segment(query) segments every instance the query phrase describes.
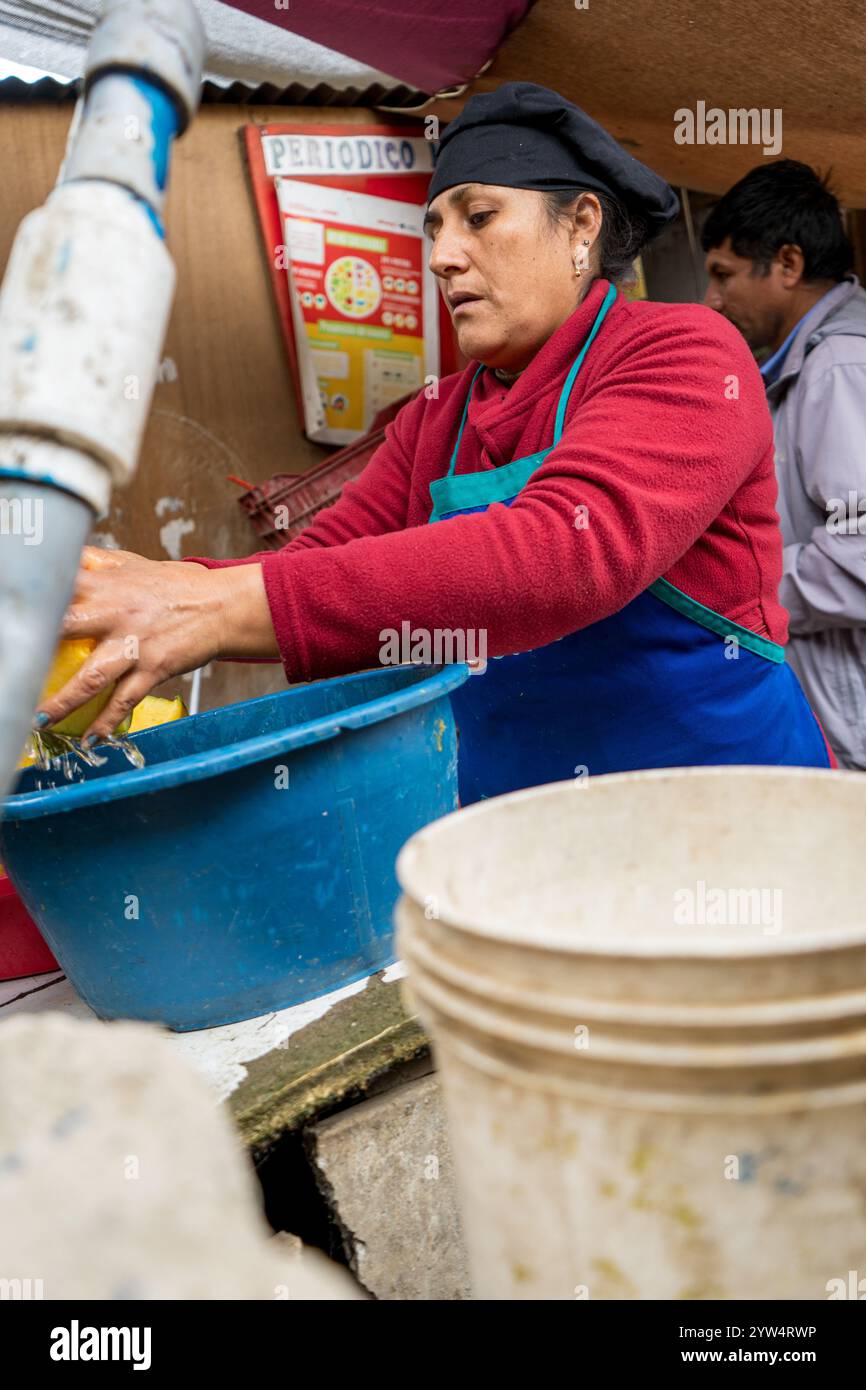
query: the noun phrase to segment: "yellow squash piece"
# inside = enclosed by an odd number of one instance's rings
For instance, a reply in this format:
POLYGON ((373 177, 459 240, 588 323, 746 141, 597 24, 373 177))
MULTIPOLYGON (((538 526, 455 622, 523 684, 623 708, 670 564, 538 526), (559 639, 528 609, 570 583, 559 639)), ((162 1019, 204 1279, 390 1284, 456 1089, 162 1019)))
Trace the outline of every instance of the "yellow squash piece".
POLYGON ((177 696, 172 699, 152 696, 146 696, 132 711, 128 733, 136 733, 146 729, 187 717, 188 711, 181 697, 177 696))
MULTIPOLYGON (((62 689, 81 667, 97 645, 94 639, 80 638, 60 640, 40 697, 37 708, 62 689)), ((114 731, 117 736, 133 733, 184 717, 189 713, 181 697, 169 699, 147 695, 114 731)), ((114 682, 107 689, 51 727, 51 732, 64 734, 73 738, 80 738, 109 701, 114 688, 114 682)), ((19 769, 32 765, 39 760, 28 738, 18 765, 19 769)))
MULTIPOLYGON (((48 699, 61 690, 77 672, 97 645, 94 639, 61 639, 40 697, 38 708, 48 699)), ((54 732, 80 738, 109 701, 114 688, 113 682, 109 687, 51 727, 54 732)))
POLYGON ((21 770, 37 763, 38 759, 36 754, 33 748, 32 739, 28 737, 23 750, 22 755, 17 765, 17 769, 21 770))

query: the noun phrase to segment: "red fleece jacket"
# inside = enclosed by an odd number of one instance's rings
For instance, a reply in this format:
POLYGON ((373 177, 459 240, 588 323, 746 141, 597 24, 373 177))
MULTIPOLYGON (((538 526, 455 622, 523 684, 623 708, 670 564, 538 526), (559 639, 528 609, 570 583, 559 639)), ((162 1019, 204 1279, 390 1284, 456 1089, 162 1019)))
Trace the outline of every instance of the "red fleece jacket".
MULTIPOLYGON (((486 629, 488 656, 536 648, 613 614, 662 576, 699 602, 779 644, 787 640, 787 618, 776 594, 782 570, 771 423, 759 372, 741 335, 717 313, 701 306, 628 301, 617 297, 581 367, 572 393, 562 439, 511 506, 501 504, 430 525, 430 482, 446 474, 475 363, 440 382, 438 399, 416 398, 399 413, 361 477, 290 546, 232 561, 197 560, 206 565, 260 562, 286 676, 293 683, 377 666, 385 629, 486 629), (576 527, 577 507, 586 507, 585 525, 576 527)), ((551 445, 559 390, 609 287, 601 279, 508 390, 486 369, 476 383, 456 472, 490 469, 551 445)))

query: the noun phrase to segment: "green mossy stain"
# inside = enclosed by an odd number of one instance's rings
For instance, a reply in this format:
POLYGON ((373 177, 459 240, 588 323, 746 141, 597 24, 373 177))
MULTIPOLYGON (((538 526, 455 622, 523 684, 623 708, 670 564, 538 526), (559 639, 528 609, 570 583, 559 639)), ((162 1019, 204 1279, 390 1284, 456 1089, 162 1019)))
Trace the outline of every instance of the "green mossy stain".
POLYGON ((645 1143, 639 1143, 636 1147, 631 1157, 630 1164, 631 1171, 637 1174, 641 1174, 645 1172, 649 1165, 653 1152, 651 1146, 645 1143))
POLYGON ((723 1299, 727 1296, 721 1287, 712 1283, 705 1283, 688 1287, 680 1291, 676 1296, 676 1300, 689 1301, 697 1300, 699 1301, 723 1299))
POLYGON ((619 1286, 624 1290, 635 1292, 635 1287, 632 1282, 613 1260, 603 1257, 593 1259, 592 1265, 601 1277, 613 1284, 619 1286))
POLYGON ((247 1063, 247 1076, 228 1101, 229 1108, 246 1145, 264 1151, 284 1134, 301 1126, 320 1114, 329 1112, 352 1095, 363 1095, 374 1079, 426 1052, 430 1044, 418 1020, 405 1009, 399 980, 385 984, 379 976, 371 977, 364 990, 334 1005, 323 1017, 312 1022, 265 1055, 247 1063))
POLYGON ((670 1209, 670 1213, 673 1219, 679 1224, 689 1229, 695 1229, 699 1227, 701 1223, 700 1217, 688 1204, 681 1200, 673 1203, 670 1209))

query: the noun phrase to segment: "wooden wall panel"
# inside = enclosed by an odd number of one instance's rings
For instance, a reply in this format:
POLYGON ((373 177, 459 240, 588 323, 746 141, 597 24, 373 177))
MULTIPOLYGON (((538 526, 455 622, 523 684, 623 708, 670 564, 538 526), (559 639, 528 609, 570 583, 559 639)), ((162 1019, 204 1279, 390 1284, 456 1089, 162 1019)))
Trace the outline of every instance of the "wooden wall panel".
POLYGON ((490 90, 506 81, 532 81, 554 88, 601 122, 628 150, 674 184, 718 195, 763 159, 760 147, 749 145, 677 145, 674 140, 674 112, 703 100, 707 107, 782 110, 783 155, 833 170, 835 189, 848 207, 866 208, 866 30, 862 0, 824 0, 817 5, 804 0, 740 0, 736 5, 716 6, 692 0, 539 0, 507 39, 487 70, 457 102, 441 102, 433 109, 447 120, 472 92, 490 90))

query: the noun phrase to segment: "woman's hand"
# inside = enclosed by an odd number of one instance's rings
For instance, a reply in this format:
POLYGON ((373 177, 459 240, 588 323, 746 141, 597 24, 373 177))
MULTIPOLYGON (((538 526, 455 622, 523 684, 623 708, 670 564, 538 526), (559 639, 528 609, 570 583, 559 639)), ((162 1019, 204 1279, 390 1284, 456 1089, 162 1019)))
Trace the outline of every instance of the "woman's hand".
POLYGON ((108 737, 138 702, 161 682, 223 656, 264 657, 279 655, 259 563, 212 570, 193 563, 149 560, 130 552, 85 547, 73 599, 63 623, 63 638, 94 638, 97 645, 75 676, 37 712, 36 728, 54 724, 116 681, 112 696, 86 732, 89 741, 108 737))

